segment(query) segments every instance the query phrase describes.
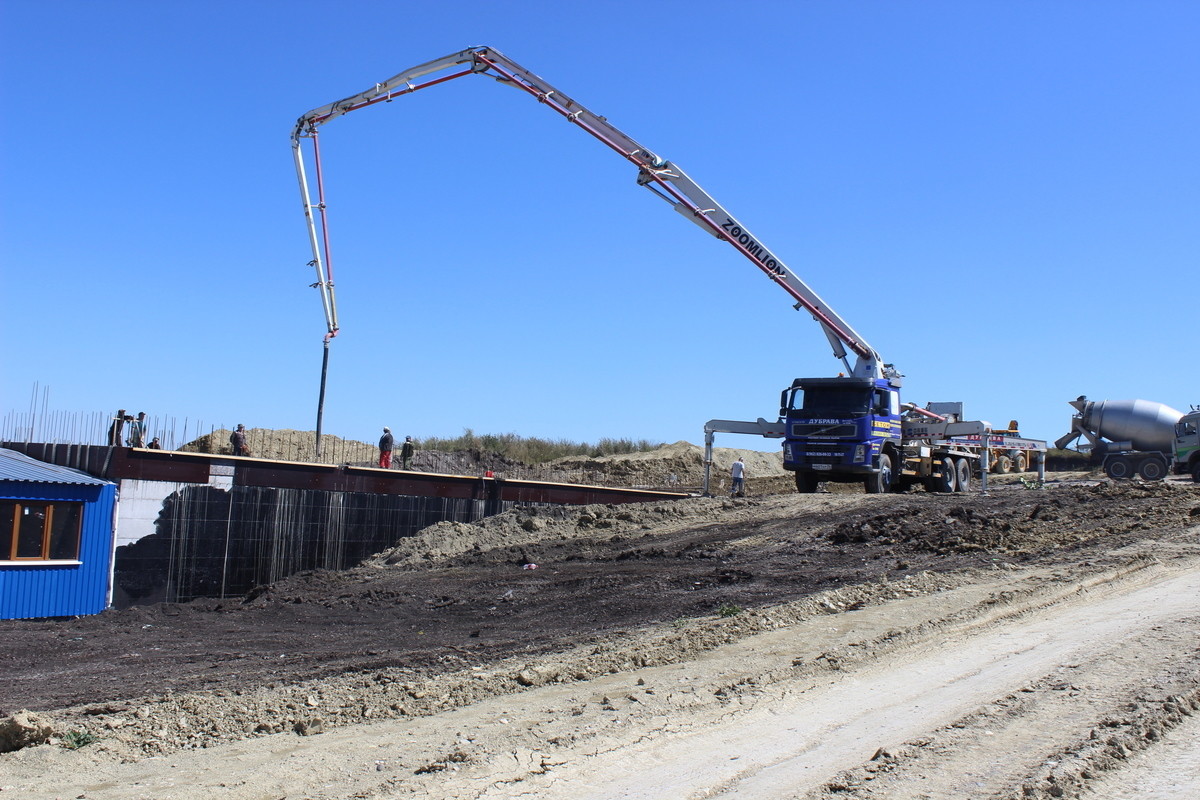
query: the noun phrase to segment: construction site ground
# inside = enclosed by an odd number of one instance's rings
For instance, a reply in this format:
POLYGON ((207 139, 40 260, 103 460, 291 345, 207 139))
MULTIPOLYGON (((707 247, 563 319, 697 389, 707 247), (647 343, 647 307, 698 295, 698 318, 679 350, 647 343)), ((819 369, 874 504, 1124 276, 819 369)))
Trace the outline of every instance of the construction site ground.
POLYGON ((1054 475, 1045 487, 1010 479, 981 493, 869 495, 857 491, 698 498, 642 505, 519 509, 471 525, 442 522, 349 571, 305 573, 237 598, 146 606, 77 619, 0 621, 0 714, 52 732, 49 741, 0 754, 0 798, 269 800, 381 798, 1172 798, 1200 796, 1200 490, 1190 482, 1116 483, 1077 475, 1054 475))

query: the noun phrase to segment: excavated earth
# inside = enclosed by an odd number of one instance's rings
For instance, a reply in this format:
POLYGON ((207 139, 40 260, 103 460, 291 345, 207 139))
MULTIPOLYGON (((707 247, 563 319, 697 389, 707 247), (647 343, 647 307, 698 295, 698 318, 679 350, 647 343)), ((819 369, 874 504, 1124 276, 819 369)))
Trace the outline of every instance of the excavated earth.
POLYGON ((475 524, 436 524, 349 571, 304 573, 236 598, 146 606, 75 619, 0 621, 0 716, 42 724, 46 741, 0 754, 0 798, 562 798, 959 798, 1200 796, 1200 488, 1183 481, 1120 484, 1074 476, 1045 484, 1007 482, 982 495, 824 493, 692 499, 637 505, 516 509, 475 524))

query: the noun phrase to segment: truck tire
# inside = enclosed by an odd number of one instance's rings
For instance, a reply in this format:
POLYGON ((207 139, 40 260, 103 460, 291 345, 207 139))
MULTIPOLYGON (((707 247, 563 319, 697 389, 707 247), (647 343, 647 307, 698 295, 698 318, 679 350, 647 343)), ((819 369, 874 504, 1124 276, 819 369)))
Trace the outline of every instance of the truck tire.
POLYGON ((972 466, 968 459, 960 457, 955 463, 956 487, 958 492, 971 492, 972 466))
POLYGON ((818 489, 820 482, 813 473, 803 472, 798 471, 794 473, 797 491, 801 493, 815 493, 818 489))
POLYGON ((943 458, 940 463, 940 476, 934 476, 929 478, 926 487, 929 492, 950 493, 955 492, 957 485, 955 464, 953 460, 949 458, 943 458))
POLYGON ((993 458, 991 466, 991 473, 1000 474, 1008 473, 1011 469, 1011 459, 1006 455, 1000 455, 993 458))
POLYGON ((1195 461, 1191 468, 1191 473, 1192 479, 1194 483, 1200 484, 1200 460, 1195 461))
POLYGON ((1023 453, 1019 453, 1015 458, 1013 463, 1015 472, 1022 473, 1028 471, 1029 467, 1028 457, 1023 453))
POLYGON ((1162 480, 1167 476, 1166 468, 1163 462, 1156 458, 1150 457, 1142 460, 1137 467, 1137 473, 1140 478, 1147 481, 1157 481, 1162 480))
POLYGON ((880 455, 878 464, 879 468, 878 472, 867 477, 864 481, 864 485, 866 493, 886 493, 891 491, 893 480, 891 457, 885 453, 880 455))
POLYGON ((1116 480, 1127 480, 1133 477, 1134 473, 1133 461, 1125 456, 1119 456, 1114 458, 1107 460, 1104 465, 1105 474, 1111 479, 1116 480))

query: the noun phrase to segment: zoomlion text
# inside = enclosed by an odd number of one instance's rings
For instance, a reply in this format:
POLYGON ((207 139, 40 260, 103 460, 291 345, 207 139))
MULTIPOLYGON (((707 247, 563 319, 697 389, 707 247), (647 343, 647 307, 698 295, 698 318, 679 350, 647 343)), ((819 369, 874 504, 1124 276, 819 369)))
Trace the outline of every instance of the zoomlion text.
POLYGON ((783 274, 784 269, 774 257, 759 243, 731 219, 727 217, 721 228, 729 233, 729 238, 744 246, 749 253, 762 263, 765 267, 778 274, 783 274))

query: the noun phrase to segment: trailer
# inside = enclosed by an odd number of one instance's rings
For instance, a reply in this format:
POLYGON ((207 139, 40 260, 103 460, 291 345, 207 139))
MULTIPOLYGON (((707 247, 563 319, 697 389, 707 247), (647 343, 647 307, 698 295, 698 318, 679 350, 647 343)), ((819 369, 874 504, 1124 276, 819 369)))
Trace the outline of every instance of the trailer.
MULTIPOLYGON (((993 446, 989 448, 990 470, 994 474, 1017 473, 1023 473, 1036 468, 1035 460, 1027 449, 1020 446, 1015 447, 993 446)), ((1011 420, 1006 428, 1002 430, 993 428, 992 433, 994 437, 1000 437, 1025 441, 1034 440, 1022 440, 1017 420, 1011 420)))

